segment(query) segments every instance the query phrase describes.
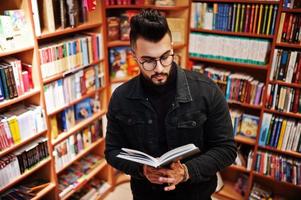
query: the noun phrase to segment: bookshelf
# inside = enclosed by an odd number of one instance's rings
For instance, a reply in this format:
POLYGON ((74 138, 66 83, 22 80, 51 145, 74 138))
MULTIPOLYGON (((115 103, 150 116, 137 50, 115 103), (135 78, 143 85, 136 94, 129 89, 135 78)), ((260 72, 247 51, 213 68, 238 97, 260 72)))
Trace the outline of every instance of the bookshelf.
MULTIPOLYGON (((105 66, 104 51, 107 45, 101 37, 104 36, 104 29, 103 20, 105 15, 102 11, 104 1, 96 0, 96 7, 88 8, 85 19, 72 27, 68 25, 63 28, 59 23, 56 15, 49 19, 49 13, 53 4, 49 7, 52 1, 18 0, 14 0, 1 3, 0 10, 2 16, 5 10, 19 9, 24 13, 26 37, 25 44, 19 42, 18 36, 13 37, 16 44, 12 43, 6 44, 0 52, 0 57, 4 59, 11 57, 17 58, 23 62, 32 66, 31 71, 32 79, 34 87, 18 96, 0 101, 0 106, 1 114, 8 112, 13 108, 23 104, 40 106, 43 110, 46 130, 41 130, 10 146, 0 151, 0 158, 3 159, 12 154, 35 144, 35 140, 41 138, 47 138, 47 149, 49 155, 0 188, 1 194, 8 193, 12 189, 23 183, 36 178, 46 179, 49 183, 46 187, 39 191, 33 199, 67 199, 75 192, 81 188, 79 187, 74 189, 64 197, 60 198, 58 194, 59 189, 58 180, 61 174, 73 164, 86 155, 93 154, 104 158, 104 139, 102 135, 82 150, 59 171, 55 171, 56 160, 52 152, 67 139, 75 134, 83 134, 83 130, 89 130, 89 135, 93 129, 103 134, 101 120, 106 112, 108 94, 108 72, 105 66), (60 57, 53 66, 68 64, 72 68, 61 69, 51 75, 43 73, 43 61, 41 53, 42 48, 48 48, 69 38, 81 37, 78 35, 83 35, 87 40, 87 45, 94 52, 87 50, 90 62, 84 62, 82 57, 78 60, 85 53, 77 54, 73 61, 69 56, 68 61, 62 62, 60 57), (86 79, 93 77, 93 84, 97 82, 98 86, 94 85, 76 97, 68 100, 51 110, 46 102, 48 97, 45 92, 45 86, 53 84, 61 80, 64 80, 75 74, 83 73, 86 79), (90 97, 94 104, 92 114, 82 120, 77 119, 73 127, 59 133, 58 137, 52 136, 52 132, 53 125, 50 121, 52 117, 58 117, 63 112, 74 107, 90 97), (49 27, 47 23, 54 23, 56 27, 49 27), (92 71, 98 75, 86 75, 92 71), (35 19, 38 15, 39 23, 35 19), (89 33, 95 33, 100 35, 94 35, 89 33), (46 4, 49 9, 45 9, 46 4)), ((95 169, 85 176, 85 181, 81 182, 81 187, 85 185, 91 178, 96 177, 112 185, 112 180, 108 164, 103 160, 95 169)), ((111 185, 101 197, 102 199, 112 189, 111 185)), ((85 45, 83 39, 76 44, 85 45)), ((59 92, 56 92, 55 99, 60 98, 59 92)), ((53 8, 55 13, 60 9, 53 8)), ((82 82, 81 89, 85 82, 82 82)))
MULTIPOLYGON (((221 172, 225 186, 213 195, 221 199, 248 199, 252 193, 252 189, 257 183, 268 189, 275 197, 282 197, 290 199, 297 198, 301 191, 299 185, 290 182, 280 181, 270 176, 260 173, 256 171, 256 159, 261 152, 268 153, 278 158, 283 157, 283 159, 293 159, 294 164, 301 161, 299 152, 289 149, 278 148, 280 141, 274 135, 274 144, 260 145, 263 130, 266 126, 264 119, 265 114, 268 113, 278 117, 278 120, 290 119, 296 123, 300 120, 300 113, 292 112, 285 110, 281 110, 277 107, 268 107, 268 102, 271 95, 269 85, 277 85, 280 87, 291 88, 296 90, 301 88, 300 83, 279 80, 272 78, 274 73, 273 68, 275 64, 277 49, 296 51, 300 51, 300 44, 290 42, 280 41, 282 31, 285 31, 281 23, 281 14, 283 13, 295 15, 301 13, 299 8, 285 8, 285 1, 259 1, 237 0, 230 1, 226 0, 195 0, 191 2, 195 5, 190 7, 190 38, 199 34, 205 37, 209 35, 213 37, 236 38, 248 38, 268 41, 270 46, 267 52, 267 58, 264 64, 253 64, 238 62, 234 62, 230 59, 223 59, 207 56, 201 56, 207 52, 205 51, 200 50, 200 56, 196 55, 194 50, 192 54, 190 49, 188 58, 192 65, 192 69, 199 70, 199 66, 206 68, 211 67, 226 70, 232 73, 245 73, 260 81, 264 84, 264 88, 260 104, 256 105, 228 100, 230 109, 239 109, 243 112, 258 116, 259 120, 257 129, 256 138, 248 138, 243 135, 236 135, 235 140, 237 144, 246 146, 252 150, 252 158, 251 169, 247 170, 245 167, 233 165, 221 172), (261 25, 255 24, 252 18, 252 12, 256 13, 256 4, 259 10, 262 4, 262 18, 265 18, 265 7, 270 12, 272 17, 275 13, 274 19, 270 17, 270 23, 274 22, 274 26, 262 23, 261 21, 261 25), (202 17, 203 21, 196 25, 194 10, 198 2, 200 13, 207 13, 202 17), (242 193, 238 192, 237 185, 239 178, 244 176, 249 178, 243 183, 247 186, 242 193), (213 18, 220 12, 224 12, 220 18, 213 18), (237 8, 240 3, 240 13, 238 18, 237 14, 237 8), (238 22, 233 24, 233 16, 239 19, 238 22), (223 23, 217 25, 215 19, 220 19, 223 23), (242 23, 242 29, 235 30, 236 26, 240 27, 242 23), (237 15, 232 15, 235 9, 237 15), (276 141, 277 148, 273 146, 276 141), (254 5, 255 10, 251 11, 254 5), (270 31, 267 30, 270 26, 270 31), (271 28, 274 27, 273 32, 271 28)), ((209 50, 210 46, 206 46, 208 52, 213 53, 209 50)), ((266 18, 267 22, 269 18, 267 14, 266 18)), ((295 130, 299 130, 297 124, 295 130)), ((197 44, 194 37, 193 42, 197 44)), ((298 138, 293 136, 286 137, 298 138)), ((267 165, 273 165, 274 162, 267 165)), ((257 16, 259 19, 259 11, 257 16)), ((293 35, 293 31, 289 34, 293 35)))

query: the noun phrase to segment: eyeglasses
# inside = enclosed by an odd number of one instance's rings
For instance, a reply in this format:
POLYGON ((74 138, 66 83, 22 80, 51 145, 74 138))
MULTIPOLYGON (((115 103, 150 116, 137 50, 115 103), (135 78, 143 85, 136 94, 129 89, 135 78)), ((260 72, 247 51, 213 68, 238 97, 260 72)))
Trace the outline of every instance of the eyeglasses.
POLYGON ((146 71, 151 71, 155 69, 157 65, 157 63, 158 59, 163 67, 167 67, 170 66, 173 60, 174 55, 171 50, 168 52, 167 52, 158 58, 143 58, 143 61, 138 61, 140 60, 136 57, 138 62, 139 62, 146 71))

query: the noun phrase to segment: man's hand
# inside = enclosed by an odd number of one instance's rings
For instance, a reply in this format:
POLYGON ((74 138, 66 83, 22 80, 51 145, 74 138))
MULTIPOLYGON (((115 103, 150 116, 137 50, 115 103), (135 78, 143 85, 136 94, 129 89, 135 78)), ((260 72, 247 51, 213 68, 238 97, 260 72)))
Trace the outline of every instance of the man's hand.
POLYGON ((165 175, 161 173, 160 170, 146 165, 144 165, 143 168, 143 173, 146 178, 152 183, 157 184, 161 184, 163 183, 159 181, 160 176, 161 177, 165 175))
POLYGON ((162 168, 158 170, 159 174, 163 174, 163 176, 159 177, 159 181, 161 184, 164 183, 168 183, 168 187, 167 185, 164 189, 166 191, 170 191, 175 189, 177 184, 183 181, 185 177, 185 171, 184 166, 179 162, 181 161, 176 161, 178 162, 175 162, 170 165, 170 169, 162 168))

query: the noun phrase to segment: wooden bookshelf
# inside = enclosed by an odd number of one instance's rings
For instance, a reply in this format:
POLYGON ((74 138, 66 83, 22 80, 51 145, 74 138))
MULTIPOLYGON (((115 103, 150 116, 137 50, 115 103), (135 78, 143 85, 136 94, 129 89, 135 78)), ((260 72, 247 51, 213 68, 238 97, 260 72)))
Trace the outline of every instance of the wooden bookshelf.
POLYGON ((287 182, 275 180, 273 177, 269 176, 263 175, 257 172, 253 172, 253 174, 257 177, 262 178, 266 180, 268 180, 274 182, 278 182, 276 183, 284 186, 294 187, 292 188, 297 188, 298 190, 301 189, 301 185, 297 185, 287 182))
POLYGON ((254 110, 261 110, 263 106, 259 105, 256 105, 245 103, 240 102, 232 100, 230 100, 226 101, 230 104, 233 104, 241 106, 245 108, 251 109, 254 110))
POLYGON ((23 94, 22 95, 12 99, 6 100, 0 102, 0 109, 10 106, 17 103, 25 100, 36 95, 40 94, 40 89, 38 88, 34 88, 36 89, 33 89, 23 94))
POLYGON ((256 34, 240 32, 233 32, 217 30, 210 30, 198 28, 191 28, 190 31, 193 32, 198 32, 214 34, 221 35, 227 35, 232 36, 247 37, 258 38, 273 39, 274 36, 272 35, 256 34))
POLYGON ((119 83, 128 81, 136 76, 126 76, 128 77, 116 78, 111 79, 111 83, 119 83))
POLYGON ((288 8, 284 8, 283 7, 282 12, 293 13, 301 13, 301 9, 299 8, 294 8, 292 9, 288 8))
POLYGON ((224 181, 224 185, 220 191, 214 193, 213 196, 214 197, 218 199, 225 199, 238 200, 242 200, 245 198, 241 195, 236 191, 235 191, 234 187, 234 183, 233 183, 229 181, 224 181))
POLYGON ((71 196, 77 191, 81 189, 86 183, 99 173, 99 171, 101 171, 107 164, 105 160, 102 160, 101 163, 98 164, 92 171, 85 175, 83 176, 85 176, 82 182, 79 182, 75 189, 73 189, 63 197, 60 199, 64 200, 67 199, 71 196))
POLYGON ((60 112, 72 106, 89 97, 93 97, 94 96, 105 89, 106 88, 103 87, 99 88, 95 90, 87 92, 87 93, 79 98, 72 101, 67 104, 48 113, 47 114, 48 116, 52 116, 59 113, 60 112))
POLYGON ((25 172, 18 177, 14 178, 16 179, 14 180, 4 187, 0 189, 0 193, 4 192, 6 190, 16 184, 20 182, 35 172, 39 169, 40 169, 46 165, 46 164, 50 163, 51 159, 49 156, 48 158, 46 158, 37 163, 37 164, 30 169, 25 171, 25 172))
POLYGON ((50 184, 39 192, 38 192, 36 196, 31 199, 32 200, 38 200, 43 198, 44 195, 45 197, 45 195, 56 187, 55 183, 53 183, 51 182, 50 184))
POLYGON ((80 24, 79 26, 72 28, 73 27, 68 27, 64 29, 60 28, 59 28, 54 32, 48 32, 44 30, 41 35, 37 37, 38 40, 45 39, 53 37, 60 36, 72 33, 76 33, 81 31, 85 31, 91 29, 100 27, 103 24, 101 23, 83 23, 85 24, 80 24))
POLYGON ((300 159, 301 157, 301 153, 289 150, 284 150, 278 149, 274 147, 266 146, 258 146, 260 150, 261 149, 262 149, 270 151, 281 154, 283 154, 287 155, 291 157, 298 158, 300 159))
POLYGON ((184 10, 189 8, 189 6, 184 6, 186 5, 180 6, 181 5, 171 6, 164 6, 146 5, 108 5, 110 6, 105 6, 106 9, 140 9, 147 9, 147 8, 160 10, 161 11, 179 11, 184 10))
POLYGON ((78 154, 77 154, 75 158, 68 163, 61 169, 56 172, 58 174, 59 174, 69 167, 70 166, 76 161, 83 157, 84 156, 88 153, 94 148, 99 145, 99 144, 104 142, 104 138, 99 138, 98 140, 91 144, 86 148, 83 150, 78 154))
POLYGON ((1 157, 8 154, 9 153, 10 153, 25 145, 30 143, 32 141, 42 136, 44 136, 47 131, 48 130, 45 130, 41 132, 36 134, 33 136, 17 144, 15 144, 12 146, 2 151, 0 151, 0 157, 1 157))
POLYGON ((127 41, 115 40, 117 41, 112 41, 108 42, 108 45, 107 45, 109 48, 123 46, 128 46, 131 44, 129 43, 131 42, 127 41))
POLYGON ((301 88, 301 84, 295 83, 288 83, 283 81, 279 81, 277 80, 275 81, 269 81, 269 83, 274 84, 276 84, 289 87, 297 88, 301 88))
POLYGON ((198 61, 206 63, 210 63, 214 64, 225 65, 232 66, 236 68, 243 68, 248 69, 259 70, 266 71, 267 69, 267 65, 261 65, 249 64, 234 62, 226 61, 222 60, 212 59, 198 57, 190 56, 189 59, 196 61, 198 61))
POLYGON ((26 47, 22 47, 11 50, 4 51, 0 51, 0 57, 8 56, 11 55, 27 51, 31 51, 35 48, 34 47, 33 45, 29 45, 26 47))
POLYGON ((280 43, 276 43, 276 47, 293 48, 292 49, 300 50, 301 48, 301 44, 287 43, 282 42, 280 43))
POLYGON ((276 1, 278 0, 273 1, 267 0, 195 0, 192 2, 204 2, 221 3, 238 3, 255 4, 280 4, 280 0, 276 1))
POLYGON ((245 144, 250 145, 256 145, 256 139, 249 138, 241 135, 236 135, 234 139, 235 139, 236 142, 245 144))
POLYGON ((93 62, 90 64, 83 66, 76 67, 74 68, 61 73, 59 73, 50 77, 45 78, 43 79, 43 83, 46 84, 53 82, 53 81, 61 79, 65 77, 66 75, 74 73, 83 69, 87 68, 91 66, 96 65, 103 61, 103 59, 93 62))
POLYGON ((299 113, 285 112, 281 112, 276 110, 268 109, 264 109, 265 112, 273 113, 279 115, 288 117, 297 118, 301 119, 301 114, 299 113))

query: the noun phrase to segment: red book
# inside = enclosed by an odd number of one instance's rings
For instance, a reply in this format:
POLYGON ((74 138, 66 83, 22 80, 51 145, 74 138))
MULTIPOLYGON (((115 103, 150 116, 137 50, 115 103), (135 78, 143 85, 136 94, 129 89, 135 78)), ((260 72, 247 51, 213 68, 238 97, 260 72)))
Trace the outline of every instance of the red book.
POLYGON ((292 112, 296 113, 297 111, 298 113, 299 104, 300 92, 300 88, 296 88, 294 98, 292 112))
POLYGON ((34 83, 32 77, 32 65, 24 63, 22 63, 22 78, 23 76, 23 71, 27 71, 28 73, 29 89, 33 89, 34 87, 34 83))
POLYGON ((251 6, 249 5, 247 5, 246 12, 245 23, 244 28, 244 32, 249 32, 249 26, 251 15, 251 6))
POLYGON ((249 29, 248 29, 251 34, 253 30, 254 12, 255 14, 255 6, 253 3, 251 10, 251 17, 250 18, 249 29))
POLYGON ((286 37, 288 29, 288 26, 291 14, 289 14, 287 13, 285 17, 284 24, 283 25, 282 34, 281 41, 284 42, 285 42, 286 37))
POLYGON ((29 80, 28 71, 22 71, 22 79, 24 88, 24 92, 25 92, 29 91, 30 87, 29 80))

